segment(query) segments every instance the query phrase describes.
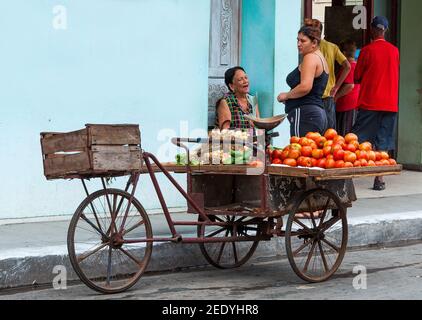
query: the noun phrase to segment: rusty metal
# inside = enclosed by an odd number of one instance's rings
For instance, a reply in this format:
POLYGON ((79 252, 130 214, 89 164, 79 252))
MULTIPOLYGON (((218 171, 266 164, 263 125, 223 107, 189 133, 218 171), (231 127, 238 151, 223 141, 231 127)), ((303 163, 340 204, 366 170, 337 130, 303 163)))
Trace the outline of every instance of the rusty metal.
MULTIPOLYGON (((197 206, 193 200, 184 190, 170 174, 161 164, 155 156, 149 153, 144 152, 144 158, 147 164, 150 176, 155 182, 154 186, 155 186, 157 191, 163 200, 164 206, 166 201, 162 198, 162 194, 155 176, 154 172, 148 159, 151 158, 157 166, 161 171, 170 181, 182 195, 192 206, 198 213, 201 218, 206 221, 209 220, 207 216, 203 210, 197 206)), ((169 214, 167 209, 168 216, 171 220, 170 214, 169 214)))
MULTIPOLYGON (((218 268, 235 268, 245 263, 253 254, 259 242, 271 240, 274 236, 286 237, 286 248, 290 263, 293 269, 301 278, 311 282, 323 281, 331 276, 339 266, 345 250, 343 243, 339 251, 340 258, 332 269, 329 265, 330 261, 324 254, 324 246, 338 247, 325 238, 325 233, 335 224, 341 221, 343 225, 342 239, 348 236, 344 228, 345 222, 347 229, 346 209, 356 198, 354 190, 346 180, 329 181, 317 181, 312 178, 284 177, 276 177, 269 175, 267 166, 263 175, 246 177, 227 174, 224 178, 218 178, 218 173, 203 172, 193 174, 190 165, 186 164, 187 180, 187 191, 185 191, 152 153, 142 152, 142 163, 145 163, 147 170, 142 172, 149 174, 171 233, 171 237, 153 237, 148 215, 142 213, 144 221, 135 221, 135 225, 124 229, 132 205, 140 210, 141 206, 135 196, 141 172, 133 172, 127 182, 125 190, 108 189, 102 176, 103 191, 111 217, 109 229, 104 233, 92 201, 88 201, 84 206, 90 206, 96 219, 97 225, 84 216, 84 212, 79 212, 79 218, 84 219, 99 235, 100 246, 92 252, 86 252, 79 260, 74 251, 72 257, 72 265, 76 266, 82 280, 95 290, 107 293, 120 291, 96 286, 80 273, 79 263, 101 249, 108 249, 107 281, 115 281, 111 276, 112 269, 112 249, 122 251, 124 255, 137 262, 130 252, 123 249, 126 244, 144 244, 151 250, 153 242, 165 242, 199 244, 202 252, 207 261, 218 268), (188 211, 198 215, 198 221, 174 221, 168 208, 153 168, 154 163, 187 201, 188 211), (327 271, 320 278, 307 275, 308 268, 319 249, 323 265, 327 271), (302 251, 308 244, 311 249, 310 253, 305 257, 306 261, 304 269, 300 270, 296 264, 294 255, 302 251), (183 237, 177 233, 176 226, 197 226, 197 237, 183 237), (125 235, 145 223, 148 233, 142 238, 130 238, 125 235), (208 184, 218 185, 217 181, 230 186, 224 190, 224 201, 217 201, 222 192, 215 187, 210 194, 206 193, 208 184), (128 202, 119 231, 116 225, 116 220, 124 199, 128 202), (296 214, 307 211, 312 213, 307 224, 296 220, 296 214), (324 222, 328 210, 338 210, 337 214, 324 222), (292 238, 305 242, 297 248, 292 247, 292 238), (318 222, 312 212, 321 210, 323 219, 318 222), (333 200, 331 202, 322 197, 311 197, 319 192, 333 200), (283 217, 289 214, 286 230, 283 230, 283 217), (299 229, 292 229, 293 222, 299 225, 299 229), (218 248, 214 254, 210 249, 214 245, 218 248), (114 196, 112 206, 109 196, 114 196), (254 186, 249 190, 243 186, 254 186), (120 204, 116 199, 121 195, 120 204), (241 247, 236 244, 243 243, 241 247)), ((177 139, 172 142, 190 152, 182 142, 199 142, 194 139, 177 139)), ((85 181, 81 178, 87 197, 86 201, 94 197, 88 191, 85 181)), ((146 257, 148 264, 150 250, 146 257)), ((141 274, 146 266, 142 265, 141 274)), ((131 281, 128 286, 134 285, 131 281)), ((72 246, 71 236, 69 242, 72 246)))

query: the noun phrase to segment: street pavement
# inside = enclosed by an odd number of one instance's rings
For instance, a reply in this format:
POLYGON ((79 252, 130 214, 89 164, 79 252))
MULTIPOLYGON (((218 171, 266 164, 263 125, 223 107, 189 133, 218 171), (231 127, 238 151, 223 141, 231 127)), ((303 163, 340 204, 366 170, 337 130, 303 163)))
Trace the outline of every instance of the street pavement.
POLYGON ((51 288, 42 290, 32 290, 24 292, 4 291, 0 294, 0 300, 62 300, 174 300, 212 300, 216 301, 221 300, 231 301, 238 300, 422 300, 422 242, 413 245, 398 247, 385 247, 369 250, 352 250, 348 251, 340 268, 334 276, 326 282, 314 284, 305 283, 296 276, 291 269, 287 259, 261 259, 253 263, 249 263, 237 269, 227 270, 220 270, 210 267, 188 269, 178 272, 169 273, 151 274, 143 276, 133 288, 123 293, 112 295, 102 295, 95 292, 83 285, 70 285, 65 289, 56 290, 51 288))
MULTIPOLYGON (((386 177, 387 189, 381 192, 370 190, 374 178, 363 178, 354 180, 358 200, 353 205, 348 211, 349 237, 348 245, 349 249, 374 246, 400 244, 412 241, 422 240, 422 172, 404 171, 400 176, 386 177)), ((63 266, 67 268, 69 279, 77 279, 70 265, 67 255, 66 239, 69 222, 69 217, 59 217, 55 219, 47 219, 43 221, 8 221, 0 220, 0 295, 3 289, 11 287, 47 284, 51 284, 55 276, 54 267, 63 266)), ((161 245, 154 245, 152 259, 148 268, 149 272, 173 271, 181 268, 194 267, 201 267, 208 266, 197 245, 184 245, 170 243, 161 245)), ((285 257, 284 240, 279 238, 267 243, 261 242, 251 262, 255 263, 263 258, 285 257)), ((152 223, 154 236, 160 237, 169 235, 168 227, 162 214, 151 214, 150 218, 152 223)), ((188 215, 180 210, 172 216, 177 220, 195 220, 196 216, 188 215)), ((185 227, 178 230, 183 236, 195 234, 197 228, 185 227)))

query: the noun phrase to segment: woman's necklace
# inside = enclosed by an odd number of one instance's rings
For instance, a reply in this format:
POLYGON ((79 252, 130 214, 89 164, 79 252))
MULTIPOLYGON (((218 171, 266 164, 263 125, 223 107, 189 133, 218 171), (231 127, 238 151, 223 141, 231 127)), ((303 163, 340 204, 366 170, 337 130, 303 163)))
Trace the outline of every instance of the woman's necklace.
POLYGON ((240 108, 241 108, 243 112, 247 113, 249 112, 249 108, 248 101, 246 97, 245 98, 241 98, 237 97, 238 103, 240 108))

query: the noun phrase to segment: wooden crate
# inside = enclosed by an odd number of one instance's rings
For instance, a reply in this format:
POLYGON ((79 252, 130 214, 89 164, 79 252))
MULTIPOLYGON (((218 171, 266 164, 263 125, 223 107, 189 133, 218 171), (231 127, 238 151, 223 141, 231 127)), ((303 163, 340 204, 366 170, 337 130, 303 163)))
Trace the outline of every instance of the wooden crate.
POLYGON ((41 133, 41 145, 43 157, 44 174, 47 179, 76 178, 85 177, 116 176, 124 175, 141 169, 141 142, 139 125, 101 125, 87 124, 85 129, 66 133, 61 133, 47 132, 41 133))

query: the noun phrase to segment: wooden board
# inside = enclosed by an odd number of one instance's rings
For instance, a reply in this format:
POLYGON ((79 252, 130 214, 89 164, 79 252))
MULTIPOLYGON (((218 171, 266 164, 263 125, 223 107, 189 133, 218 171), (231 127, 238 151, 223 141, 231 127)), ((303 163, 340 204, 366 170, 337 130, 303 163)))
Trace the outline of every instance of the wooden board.
POLYGON ((52 154, 57 152, 61 152, 84 151, 87 147, 87 132, 86 128, 81 130, 75 131, 67 133, 41 133, 41 140, 42 152, 44 155, 48 154, 52 154))
POLYGON ((141 154, 140 147, 136 146, 92 146, 92 169, 95 171, 117 171, 122 170, 132 171, 141 170, 141 154))
POLYGON ((48 157, 44 159, 44 174, 48 179, 52 179, 62 177, 68 174, 74 174, 80 172, 85 172, 91 168, 91 166, 88 152, 81 152, 81 153, 62 155, 56 155, 52 157, 48 157))
POLYGON ((140 131, 138 125, 95 125, 87 124, 88 133, 89 141, 90 145, 138 145, 141 143, 140 138, 140 131))
POLYGON ((316 180, 322 181, 323 180, 333 180, 348 179, 364 177, 375 176, 398 175, 402 172, 402 165, 397 165, 395 166, 365 167, 346 168, 336 169, 331 169, 321 170, 314 168, 303 168, 279 166, 268 166, 268 173, 271 175, 285 176, 300 177, 312 177, 316 180))
MULTIPOLYGON (((190 166, 192 173, 199 174, 209 174, 232 175, 248 175, 248 169, 257 169, 256 167, 252 167, 245 165, 201 165, 199 166, 190 166)), ((187 173, 187 168, 183 165, 177 165, 174 163, 161 163, 167 171, 177 173, 187 173)), ((156 166, 152 164, 152 168, 154 172, 160 172, 160 169, 156 166)), ((144 165, 140 173, 147 173, 148 171, 146 166, 144 165)), ((261 172, 254 174, 249 175, 259 175, 263 172, 261 172)))
MULTIPOLYGON (((280 166, 267 166, 267 172, 269 175, 293 177, 305 178, 310 177, 320 181, 325 180, 333 180, 348 179, 371 176, 399 175, 403 169, 401 164, 394 166, 369 167, 334 169, 325 169, 307 168, 280 166)), ((191 166, 192 173, 199 174, 222 174, 243 175, 247 175, 247 169, 252 167, 245 165, 205 165, 201 166, 191 166)), ((161 164, 170 172, 179 173, 186 173, 187 171, 186 166, 179 166, 174 163, 165 163, 161 164)), ((160 171, 157 166, 153 166, 153 169, 156 173, 160 171)), ((147 168, 144 166, 142 172, 147 173, 147 168)), ((260 175, 259 173, 255 175, 260 175)))

